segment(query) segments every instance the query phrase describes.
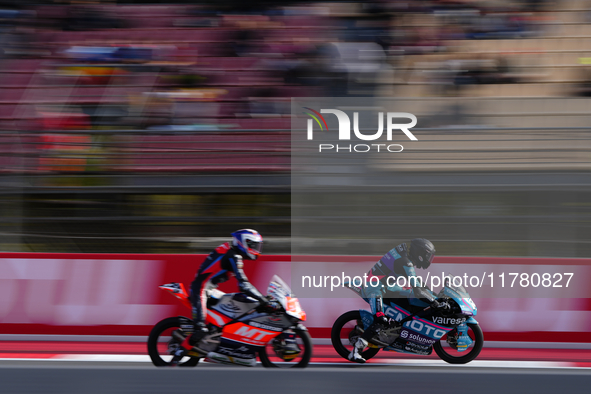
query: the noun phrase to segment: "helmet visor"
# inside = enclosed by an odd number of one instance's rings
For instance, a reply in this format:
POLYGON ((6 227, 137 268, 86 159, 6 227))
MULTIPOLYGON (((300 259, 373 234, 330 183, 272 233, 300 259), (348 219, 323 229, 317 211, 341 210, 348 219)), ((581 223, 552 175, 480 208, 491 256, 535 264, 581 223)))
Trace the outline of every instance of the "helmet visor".
POLYGON ((430 265, 432 262, 435 256, 435 254, 433 253, 427 252, 425 255, 426 260, 428 261, 428 265, 430 265))
POLYGON ((262 250, 262 242, 258 242, 247 239, 246 241, 246 245, 248 249, 256 253, 260 254, 262 250))

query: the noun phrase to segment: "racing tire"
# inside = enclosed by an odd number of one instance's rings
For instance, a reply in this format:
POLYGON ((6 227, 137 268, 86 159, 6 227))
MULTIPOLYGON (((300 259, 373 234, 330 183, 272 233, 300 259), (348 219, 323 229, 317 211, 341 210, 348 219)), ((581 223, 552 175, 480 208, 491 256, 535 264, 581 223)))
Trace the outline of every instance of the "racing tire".
MULTIPOLYGON (((296 338, 300 339, 304 348, 302 352, 298 357, 301 357, 299 361, 291 363, 286 361, 286 362, 281 361, 277 362, 272 361, 268 353, 267 347, 262 347, 258 353, 262 365, 267 368, 305 368, 309 363, 311 359, 313 346, 311 337, 307 330, 297 329, 295 330, 296 338)), ((269 352, 274 350, 271 349, 269 352)))
MULTIPOLYGON (((351 343, 351 333, 347 333, 346 337, 349 338, 351 349, 349 349, 341 342, 341 332, 347 323, 354 322, 355 326, 363 326, 361 319, 361 315, 358 310, 354 310, 345 313, 338 318, 333 325, 331 331, 331 341, 334 348, 340 356, 349 361, 348 357, 352 349, 353 343, 351 343)), ((360 354, 364 359, 368 360, 373 357, 379 352, 380 348, 369 347, 360 354)), ((361 335, 353 336, 353 338, 357 338, 361 335)))
MULTIPOLYGON (((170 356, 170 353, 163 353, 163 343, 159 339, 165 331, 177 329, 182 333, 181 324, 183 318, 179 317, 171 317, 161 321, 154 326, 149 335, 147 345, 148 353, 154 365, 158 367, 169 367, 171 366, 170 362, 162 358, 162 355, 170 356)), ((200 359, 195 357, 190 357, 185 361, 179 362, 176 366, 185 367, 193 367, 197 365, 200 359)), ((179 341, 172 339, 174 345, 180 345, 179 341)))
POLYGON ((433 347, 435 351, 440 358, 448 363, 453 364, 465 364, 475 359, 480 353, 482 349, 484 340, 482 330, 478 324, 468 323, 468 327, 472 330, 474 336, 473 340, 475 344, 470 348, 465 351, 469 353, 457 357, 452 355, 445 350, 441 344, 442 340, 438 341, 434 343, 433 347))

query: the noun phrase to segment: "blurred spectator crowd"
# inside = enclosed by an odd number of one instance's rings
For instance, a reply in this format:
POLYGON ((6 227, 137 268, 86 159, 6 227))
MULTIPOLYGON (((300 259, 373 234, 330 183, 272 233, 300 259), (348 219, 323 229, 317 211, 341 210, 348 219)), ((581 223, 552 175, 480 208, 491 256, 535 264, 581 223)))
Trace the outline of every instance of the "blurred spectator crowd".
POLYGON ((406 95, 403 89, 398 95, 396 86, 420 81, 436 86, 426 94, 453 94, 452 86, 517 83, 521 77, 512 71, 511 56, 502 53, 476 54, 458 51, 457 41, 525 38, 539 36, 539 22, 549 18, 542 1, 515 2, 443 1, 418 2, 392 1, 352 2, 267 1, 241 2, 194 2, 190 4, 124 4, 113 2, 57 2, 39 6, 16 0, 1 10, 0 121, 4 129, 69 129, 102 128, 165 130, 242 129, 289 129, 289 97, 338 96, 406 95), (428 54, 444 55, 429 59, 428 54), (425 61, 429 64, 424 71, 421 66, 425 61))
POLYGON ((290 128, 290 97, 385 96, 389 97, 524 96, 588 95, 588 82, 578 77, 580 50, 589 42, 572 37, 587 37, 586 0, 544 1, 540 0, 516 1, 437 0, 420 2, 376 0, 368 2, 258 1, 199 2, 134 4, 112 1, 7 1, 0 11, 0 131, 126 130, 169 133, 216 132, 227 130, 286 130, 290 128))
MULTIPOLYGON (((253 225, 266 234, 289 236, 291 229, 290 183, 291 97, 364 97, 363 105, 371 106, 373 97, 398 98, 399 110, 417 114, 417 128, 436 129, 418 131, 438 138, 393 159, 363 163, 384 174, 411 172, 519 171, 528 174, 538 171, 588 170, 587 135, 565 138, 567 145, 558 145, 551 132, 544 138, 511 134, 517 128, 588 127, 588 100, 563 99, 567 96, 591 96, 591 0, 374 0, 366 1, 182 0, 170 1, 0 0, 0 184, 4 193, 0 193, 0 233, 14 234, 0 245, 5 250, 64 251, 169 251, 169 239, 156 244, 152 234, 174 237, 225 235, 232 229, 253 225), (487 127, 492 129, 483 143, 479 138, 487 127)), ((395 193, 395 204, 411 226, 424 226, 423 214, 441 218, 435 240, 457 234, 457 238, 507 240, 507 225, 512 229, 511 243, 464 247, 463 252, 524 254, 551 245, 556 237, 538 235, 538 216, 560 211, 567 222, 586 195, 563 193, 554 207, 546 204, 547 193, 525 192, 519 195, 477 194, 471 184, 450 203, 448 191, 417 198, 415 194, 395 193), (487 232, 471 231, 475 213, 490 215, 487 232), (523 220, 523 200, 533 204, 532 221, 523 220), (498 224, 498 204, 512 220, 498 224), (449 218, 466 217, 450 234, 449 218), (532 244, 513 240, 541 240, 525 252, 515 248, 532 244)), ((565 255, 583 256, 586 250, 573 251, 569 237, 565 255)), ((562 226, 545 226, 570 236, 562 226)))

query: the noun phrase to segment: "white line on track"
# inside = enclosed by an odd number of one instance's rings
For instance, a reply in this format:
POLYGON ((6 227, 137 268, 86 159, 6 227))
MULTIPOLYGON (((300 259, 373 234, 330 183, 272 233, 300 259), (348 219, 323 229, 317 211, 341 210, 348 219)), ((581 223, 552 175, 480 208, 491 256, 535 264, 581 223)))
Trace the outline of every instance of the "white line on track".
MULTIPOLYGON (((152 363, 148 355, 131 355, 109 354, 86 355, 78 354, 63 354, 61 355, 56 355, 50 358, 0 358, 0 361, 53 361, 57 362, 64 361, 97 362, 117 362, 152 363)), ((464 367, 477 368, 520 368, 541 369, 554 368, 576 368, 589 369, 587 368, 577 367, 575 363, 567 362, 541 361, 517 361, 495 360, 476 360, 460 366, 464 367)), ((402 360, 381 360, 378 362, 371 362, 366 365, 371 366, 413 366, 436 367, 457 367, 457 365, 449 364, 441 360, 422 360, 404 359, 402 360)), ((310 365, 332 365, 336 366, 349 365, 355 365, 344 362, 317 362, 313 361, 310 365)))
MULTIPOLYGON (((31 341, 82 342, 124 342, 128 343, 147 342, 147 336, 110 336, 76 335, 41 335, 7 334, 0 334, 0 341, 31 341)), ((484 341, 484 347, 488 348, 548 349, 591 349, 591 343, 546 342, 529 342, 507 341, 484 341)), ((331 345, 331 338, 313 338, 313 345, 331 345)))

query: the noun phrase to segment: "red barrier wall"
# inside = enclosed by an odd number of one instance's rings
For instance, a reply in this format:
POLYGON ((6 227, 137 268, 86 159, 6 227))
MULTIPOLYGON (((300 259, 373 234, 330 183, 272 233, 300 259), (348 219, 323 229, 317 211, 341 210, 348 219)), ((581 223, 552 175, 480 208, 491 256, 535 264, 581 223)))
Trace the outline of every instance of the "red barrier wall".
MULTIPOLYGON (((165 317, 182 314, 190 317, 190 311, 157 286, 168 282, 183 282, 187 289, 205 255, 123 254, 76 254, 0 253, 0 334, 83 335, 147 335, 154 324, 165 317)), ((544 299, 529 298, 526 292, 521 299, 475 299, 479 309, 477 318, 482 326, 487 340, 520 341, 590 342, 591 322, 591 298, 544 299)), ((366 307, 362 299, 312 299, 300 298, 301 303, 309 318, 306 323, 314 338, 329 338, 330 325, 340 314, 348 310, 366 307)), ((438 257, 432 267, 480 266, 489 272, 503 265, 525 269, 532 264, 546 266, 591 266, 591 259, 546 259, 459 257, 438 257)), ((272 274, 278 274, 289 283, 291 272, 290 257, 267 255, 255 262, 246 262, 245 271, 250 280, 264 293, 272 274)), ((366 272, 379 257, 373 256, 331 257, 359 265, 359 274, 366 272)), ((234 280, 221 285, 220 289, 228 292, 237 291, 234 280)), ((327 258, 322 256, 307 256, 308 261, 321 261, 327 258)))

